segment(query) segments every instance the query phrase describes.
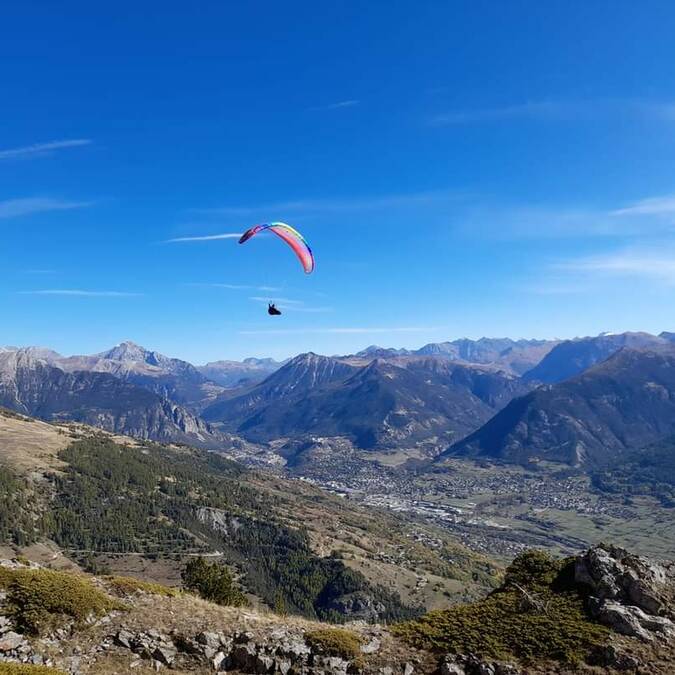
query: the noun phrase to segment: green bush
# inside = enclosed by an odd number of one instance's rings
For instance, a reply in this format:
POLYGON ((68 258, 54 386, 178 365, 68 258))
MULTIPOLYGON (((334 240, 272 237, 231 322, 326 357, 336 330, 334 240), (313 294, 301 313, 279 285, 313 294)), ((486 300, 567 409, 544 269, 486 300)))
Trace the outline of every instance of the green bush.
POLYGON ((330 656, 336 656, 350 661, 359 660, 361 657, 361 652, 362 638, 357 634, 349 630, 334 628, 324 628, 308 632, 305 637, 308 644, 317 651, 330 656))
POLYGON ((224 606, 242 606, 248 604, 244 595, 235 585, 233 577, 226 567, 217 563, 209 563, 202 557, 191 558, 187 564, 182 574, 183 583, 185 588, 196 592, 204 599, 224 606))
POLYGON ((115 608, 121 609, 123 606, 95 587, 88 579, 69 573, 46 570, 30 570, 20 569, 11 571, 11 579, 7 585, 7 606, 18 628, 29 633, 36 634, 48 628, 54 627, 68 617, 81 624, 89 615, 102 615, 115 608))
POLYGON ((580 662, 593 648, 607 640, 608 629, 590 620, 584 608, 584 597, 569 580, 567 561, 554 561, 545 553, 534 551, 519 555, 507 570, 504 585, 481 601, 432 612, 416 620, 395 625, 392 631, 414 646, 440 652, 473 653, 487 658, 532 660, 537 659, 552 659, 572 663, 580 662))

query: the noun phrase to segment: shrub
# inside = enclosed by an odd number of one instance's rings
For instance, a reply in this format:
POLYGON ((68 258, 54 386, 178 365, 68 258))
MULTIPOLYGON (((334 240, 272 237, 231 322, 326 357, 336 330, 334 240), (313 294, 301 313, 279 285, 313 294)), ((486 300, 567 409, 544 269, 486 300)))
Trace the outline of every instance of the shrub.
POLYGON ((547 554, 535 551, 521 554, 507 570, 504 585, 481 601, 432 612, 416 620, 396 625, 391 630, 414 646, 441 652, 474 653, 480 656, 509 660, 553 659, 571 663, 579 663, 594 647, 606 641, 608 629, 590 620, 584 608, 584 597, 569 580, 567 561, 554 561, 547 554))
POLYGON ((361 652, 362 638, 357 634, 349 630, 334 628, 322 628, 307 633, 305 637, 309 645, 318 651, 330 656, 335 656, 352 661, 361 659, 361 652))
POLYGON ((121 609, 123 606, 95 587, 88 579, 72 574, 41 569, 39 570, 12 570, 12 577, 7 587, 7 606, 18 628, 29 633, 36 634, 63 621, 64 618, 71 618, 77 623, 82 623, 89 615, 101 615, 115 608, 121 609))
POLYGON ((158 583, 142 581, 133 577, 117 576, 108 576, 104 578, 109 589, 115 594, 121 596, 129 596, 138 593, 143 593, 168 597, 176 597, 180 593, 178 589, 166 586, 158 583))
POLYGON ((217 563, 209 563, 202 557, 191 558, 187 564, 182 574, 184 588, 197 592, 204 599, 224 606, 242 606, 248 604, 244 595, 235 585, 234 579, 226 567, 217 563))

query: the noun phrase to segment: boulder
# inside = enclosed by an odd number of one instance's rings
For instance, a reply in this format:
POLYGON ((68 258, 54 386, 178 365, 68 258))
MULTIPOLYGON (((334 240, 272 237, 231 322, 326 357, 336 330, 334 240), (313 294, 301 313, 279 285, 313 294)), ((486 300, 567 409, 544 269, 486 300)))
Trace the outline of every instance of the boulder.
POLYGON ((16 650, 25 644, 27 644, 23 636, 10 630, 0 637, 0 652, 8 652, 16 650))
POLYGON ((667 600, 665 594, 668 577, 665 568, 643 557, 630 554, 625 549, 601 544, 590 548, 586 553, 578 558, 575 564, 575 580, 590 587, 592 595, 602 600, 615 600, 624 604, 633 605, 650 614, 660 614, 666 607, 667 600))
POLYGON ((368 642, 362 645, 360 649, 362 653, 367 654, 372 654, 376 652, 380 649, 381 645, 381 641, 379 638, 372 636, 368 642))
POLYGON ((595 612, 597 619, 617 632, 625 635, 637 637, 645 641, 653 640, 653 633, 657 633, 666 637, 675 636, 675 624, 667 618, 649 615, 637 606, 627 606, 615 601, 607 600, 599 605, 595 612))

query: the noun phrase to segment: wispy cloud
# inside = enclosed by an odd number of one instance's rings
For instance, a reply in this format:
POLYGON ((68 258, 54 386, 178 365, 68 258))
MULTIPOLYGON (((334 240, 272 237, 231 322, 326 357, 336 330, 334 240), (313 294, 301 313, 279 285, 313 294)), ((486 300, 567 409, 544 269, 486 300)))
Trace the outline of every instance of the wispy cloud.
POLYGON ((449 125, 457 125, 506 120, 529 119, 567 119, 575 117, 587 110, 587 104, 546 101, 541 102, 529 102, 499 107, 468 110, 457 110, 437 115, 431 119, 431 123, 438 126, 449 125))
POLYGON ((435 331, 440 329, 420 326, 412 326, 408 327, 350 327, 287 329, 251 330, 238 331, 242 335, 266 335, 275 334, 279 335, 284 334, 290 335, 315 334, 376 334, 413 333, 435 331))
POLYGON ((610 253, 584 257, 555 264, 554 270, 569 272, 576 275, 583 274, 597 276, 605 276, 639 278, 654 281, 671 285, 675 285, 675 249, 668 247, 664 249, 627 249, 610 253))
POLYGON ((0 150, 0 160, 19 158, 27 158, 45 155, 59 150, 89 145, 94 142, 89 139, 72 139, 68 140, 62 140, 39 143, 21 147, 8 149, 0 150))
POLYGON ((448 201, 454 201, 466 198, 466 194, 461 194, 447 190, 439 190, 413 193, 392 194, 380 196, 328 199, 304 199, 275 202, 257 205, 238 205, 210 208, 192 209, 197 213, 214 216, 244 217, 275 213, 295 213, 344 212, 373 210, 404 207, 411 207, 448 201))
POLYGON ((221 289, 232 290, 269 292, 278 292, 282 290, 281 287, 248 285, 243 285, 223 283, 212 283, 192 282, 184 285, 196 287, 219 288, 221 289))
POLYGON ((643 237, 675 234, 675 194, 658 197, 642 199, 619 208, 595 208, 587 206, 562 206, 474 205, 459 208, 450 217, 457 223, 459 230, 471 235, 477 232, 486 232, 499 239, 530 238, 536 239, 574 237, 587 239, 591 237, 612 237, 616 238, 638 236, 643 237))
POLYGON ((142 293, 113 291, 100 291, 77 289, 40 289, 42 290, 21 291, 18 293, 25 295, 58 296, 87 297, 107 297, 112 298, 135 297, 139 297, 143 295, 142 293))
POLYGON ((631 205, 612 211, 612 215, 621 216, 641 216, 645 215, 652 216, 675 216, 675 194, 666 196, 644 199, 637 202, 631 205))
POLYGON ((91 206, 93 202, 71 201, 51 198, 39 197, 28 198, 0 201, 0 218, 9 218, 34 214, 44 212, 76 209, 91 206))
POLYGON ((194 236, 180 237, 168 239, 163 243, 199 242, 214 241, 233 239, 239 239, 242 235, 242 233, 221 233, 221 234, 194 236))
POLYGON ((358 106, 361 101, 353 99, 336 102, 321 106, 315 106, 310 108, 309 110, 314 111, 327 111, 358 106))

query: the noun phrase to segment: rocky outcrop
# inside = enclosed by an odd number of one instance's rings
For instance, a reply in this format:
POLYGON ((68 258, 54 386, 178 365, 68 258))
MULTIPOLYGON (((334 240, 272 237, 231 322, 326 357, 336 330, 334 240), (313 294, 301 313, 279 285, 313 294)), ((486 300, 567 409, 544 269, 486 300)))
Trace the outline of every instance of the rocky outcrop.
MULTIPOLYGON (((290 673, 342 675, 354 669, 355 661, 324 653, 308 644, 302 631, 292 628, 280 627, 273 630, 264 638, 256 638, 252 632, 236 632, 231 635, 220 632, 202 632, 194 636, 190 636, 174 633, 166 635, 153 630, 137 633, 122 629, 112 636, 111 645, 132 652, 144 661, 152 663, 157 670, 164 666, 190 668, 200 664, 209 666, 215 671, 223 672, 232 670, 244 673, 279 673, 283 675, 290 673)), ((413 675, 414 667, 407 663, 402 666, 398 665, 381 667, 380 672, 392 675, 413 675)), ((371 638, 370 644, 373 653, 380 646, 371 638)))
POLYGON ((593 616, 619 633, 648 641, 656 636, 675 637, 675 624, 666 614, 674 610, 669 601, 672 591, 672 574, 670 570, 643 557, 633 555, 624 549, 609 545, 600 545, 591 548, 576 560, 575 567, 575 581, 590 588, 589 608, 593 616))

